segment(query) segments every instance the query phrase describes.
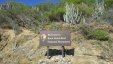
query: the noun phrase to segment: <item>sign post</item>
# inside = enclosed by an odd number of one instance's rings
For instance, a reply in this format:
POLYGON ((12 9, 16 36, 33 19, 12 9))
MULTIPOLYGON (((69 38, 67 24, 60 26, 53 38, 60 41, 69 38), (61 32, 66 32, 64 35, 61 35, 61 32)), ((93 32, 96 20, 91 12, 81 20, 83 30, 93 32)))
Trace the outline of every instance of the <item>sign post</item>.
POLYGON ((61 46, 62 48, 62 56, 65 57, 65 50, 64 46, 70 46, 71 44, 71 35, 69 31, 40 31, 40 46, 47 46, 47 51, 48 49, 47 54, 48 59, 49 57, 49 46, 61 46))
POLYGON ((62 46, 62 47, 62 57, 65 57, 65 52, 64 54, 65 50, 64 46, 62 46))
POLYGON ((49 60, 49 46, 47 46, 47 57, 49 60))

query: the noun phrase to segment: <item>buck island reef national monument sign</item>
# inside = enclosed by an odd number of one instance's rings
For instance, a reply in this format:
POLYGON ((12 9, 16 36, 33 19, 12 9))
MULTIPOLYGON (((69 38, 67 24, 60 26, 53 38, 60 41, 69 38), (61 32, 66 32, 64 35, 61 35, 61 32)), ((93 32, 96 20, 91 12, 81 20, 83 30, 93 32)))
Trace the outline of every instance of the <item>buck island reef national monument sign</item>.
POLYGON ((70 31, 40 31, 40 46, 47 46, 48 51, 47 52, 47 57, 49 57, 49 46, 62 46, 62 56, 64 57, 65 56, 64 51, 65 47, 64 49, 64 46, 71 46, 71 36, 70 31))

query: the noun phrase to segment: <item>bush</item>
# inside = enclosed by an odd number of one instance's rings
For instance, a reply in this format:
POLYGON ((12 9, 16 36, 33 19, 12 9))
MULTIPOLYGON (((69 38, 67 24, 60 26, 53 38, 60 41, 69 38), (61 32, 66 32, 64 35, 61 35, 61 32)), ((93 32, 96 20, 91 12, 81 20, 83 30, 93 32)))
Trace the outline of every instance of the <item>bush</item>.
POLYGON ((113 0, 105 0, 105 3, 107 7, 111 7, 113 4, 113 0))
POLYGON ((107 31, 100 29, 94 29, 90 27, 85 26, 81 28, 84 35, 87 39, 93 39, 105 41, 109 39, 109 33, 107 31))
POLYGON ((81 12, 82 10, 83 15, 86 15, 91 16, 94 11, 94 10, 93 6, 88 6, 87 4, 83 3, 77 5, 80 10, 81 12))
POLYGON ((88 31, 87 36, 88 39, 92 39, 103 40, 104 41, 109 39, 108 32, 103 30, 98 29, 94 30, 88 31))
POLYGON ((109 44, 112 44, 113 43, 113 39, 111 38, 109 38, 108 41, 109 44))

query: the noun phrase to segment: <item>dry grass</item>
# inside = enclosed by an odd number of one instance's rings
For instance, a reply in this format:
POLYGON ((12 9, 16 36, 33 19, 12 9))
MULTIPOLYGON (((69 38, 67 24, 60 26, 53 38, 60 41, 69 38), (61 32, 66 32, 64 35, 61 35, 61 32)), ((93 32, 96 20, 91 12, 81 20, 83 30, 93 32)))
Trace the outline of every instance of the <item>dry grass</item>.
MULTIPOLYGON (((39 34, 37 34, 29 30, 24 28, 21 33, 17 35, 15 35, 14 31, 12 30, 5 30, 5 32, 1 32, 1 29, 0 31, 2 34, 3 37, 3 33, 7 38, 7 43, 8 43, 6 47, 1 51, 0 52, 1 53, 3 54, 0 54, 0 63, 5 64, 20 64, 18 63, 23 64, 39 64, 37 63, 43 60, 50 62, 48 63, 51 64, 58 64, 58 62, 54 62, 53 60, 59 56, 54 56, 49 60, 47 60, 45 56, 47 49, 46 51, 46 47, 39 47, 39 34), (13 42, 15 40, 16 40, 16 44, 18 44, 18 48, 17 46, 16 48, 13 42), (16 38, 14 37, 16 36, 16 38)), ((83 36, 79 30, 79 27, 77 26, 70 26, 74 28, 73 29, 71 35, 72 35, 71 39, 72 43, 71 46, 66 47, 66 49, 70 49, 74 48, 74 56, 70 55, 66 55, 66 57, 59 59, 56 60, 59 61, 62 59, 67 62, 70 62, 72 64, 101 64, 99 63, 106 64, 112 64, 112 61, 106 62, 106 60, 104 59, 98 58, 98 56, 102 56, 102 52, 104 54, 104 58, 106 56, 110 57, 108 56, 112 53, 107 53, 112 51, 105 51, 106 48, 111 49, 106 45, 107 41, 90 40, 88 40, 83 36)), ((68 28, 70 28, 68 24, 63 24, 62 26, 64 30, 68 28)), ((110 33, 111 38, 113 38, 113 33, 110 33)), ((51 47, 51 48, 55 49, 53 48, 57 49, 59 47, 51 47)), ((60 46, 59 48, 61 49, 60 46)))

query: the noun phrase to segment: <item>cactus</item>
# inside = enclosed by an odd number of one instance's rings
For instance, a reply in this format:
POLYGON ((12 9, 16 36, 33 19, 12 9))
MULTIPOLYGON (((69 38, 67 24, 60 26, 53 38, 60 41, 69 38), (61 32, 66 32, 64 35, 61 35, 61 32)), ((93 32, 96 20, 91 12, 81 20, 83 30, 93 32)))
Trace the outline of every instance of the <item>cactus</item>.
POLYGON ((82 12, 80 13, 79 14, 78 7, 75 8, 74 4, 70 4, 66 3, 65 9, 66 11, 64 12, 66 12, 64 16, 64 21, 66 21, 66 22, 74 24, 79 23, 81 18, 82 12))
POLYGON ((5 4, 0 4, 0 9, 6 9, 4 10, 11 9, 13 8, 11 4, 12 3, 3 3, 5 4))
POLYGON ((95 0, 96 8, 95 6, 95 11, 93 16, 98 19, 102 16, 105 10, 105 5, 104 7, 105 3, 104 0, 95 0))

